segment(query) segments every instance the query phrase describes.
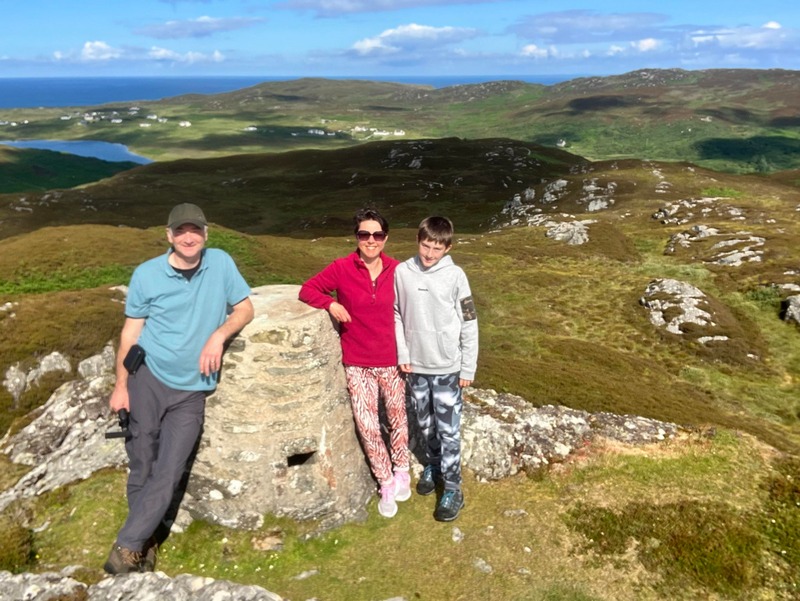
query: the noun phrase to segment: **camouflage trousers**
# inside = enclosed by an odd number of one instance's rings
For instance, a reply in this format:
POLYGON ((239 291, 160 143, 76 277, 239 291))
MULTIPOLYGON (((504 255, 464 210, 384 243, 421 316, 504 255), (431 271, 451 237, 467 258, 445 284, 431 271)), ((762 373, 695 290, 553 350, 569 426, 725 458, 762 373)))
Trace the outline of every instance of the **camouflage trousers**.
POLYGON ((411 373, 406 376, 406 392, 414 408, 421 433, 426 444, 426 458, 428 463, 441 470, 446 490, 459 490, 461 486, 461 438, 460 427, 463 402, 458 373, 441 375, 421 374, 411 373))

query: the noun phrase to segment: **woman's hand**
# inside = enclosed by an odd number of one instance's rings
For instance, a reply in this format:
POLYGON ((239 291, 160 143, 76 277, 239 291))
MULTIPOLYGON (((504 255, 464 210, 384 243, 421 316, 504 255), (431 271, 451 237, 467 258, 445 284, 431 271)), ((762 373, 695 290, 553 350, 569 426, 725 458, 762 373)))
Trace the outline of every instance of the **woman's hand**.
POLYGON ((328 308, 330 315, 337 321, 341 323, 351 322, 352 320, 350 315, 343 305, 339 303, 334 301, 328 308))

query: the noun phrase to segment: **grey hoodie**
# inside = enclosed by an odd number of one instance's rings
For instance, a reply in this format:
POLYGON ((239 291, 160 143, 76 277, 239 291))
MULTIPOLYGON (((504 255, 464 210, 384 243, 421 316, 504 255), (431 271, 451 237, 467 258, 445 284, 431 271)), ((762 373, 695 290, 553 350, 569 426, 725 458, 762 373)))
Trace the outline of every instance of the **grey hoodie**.
POLYGON ((398 358, 398 364, 410 364, 414 373, 443 375, 458 372, 461 379, 474 380, 478 353, 478 324, 468 280, 463 270, 454 264, 450 256, 446 255, 431 267, 424 270, 417 255, 400 264, 395 271, 395 324, 398 358))

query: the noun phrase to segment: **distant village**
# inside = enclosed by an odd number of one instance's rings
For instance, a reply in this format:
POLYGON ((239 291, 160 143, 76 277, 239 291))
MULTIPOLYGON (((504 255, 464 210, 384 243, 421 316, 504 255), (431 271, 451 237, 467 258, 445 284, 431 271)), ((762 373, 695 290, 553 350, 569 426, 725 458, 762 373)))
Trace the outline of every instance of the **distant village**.
MULTIPOLYGON (((117 110, 76 112, 59 116, 60 120, 65 122, 74 121, 81 126, 89 126, 95 123, 107 123, 117 125, 137 119, 139 128, 150 128, 156 124, 167 124, 171 119, 152 113, 142 115, 142 109, 137 106, 132 106, 125 111, 121 112, 117 110)), ((361 125, 357 125, 347 130, 328 131, 328 129, 315 127, 306 129, 300 128, 295 132, 290 132, 292 136, 325 136, 334 137, 338 135, 365 140, 370 138, 401 137, 406 135, 405 130, 396 128, 391 130, 361 125)), ((0 119, 0 127, 17 127, 30 124, 30 120, 12 121, 0 119)), ((269 131, 269 128, 260 128, 256 125, 247 125, 242 131, 251 133, 261 131, 269 131)), ((184 128, 193 127, 190 120, 177 120, 177 126, 184 128)), ((324 118, 320 120, 323 125, 331 122, 324 118)))

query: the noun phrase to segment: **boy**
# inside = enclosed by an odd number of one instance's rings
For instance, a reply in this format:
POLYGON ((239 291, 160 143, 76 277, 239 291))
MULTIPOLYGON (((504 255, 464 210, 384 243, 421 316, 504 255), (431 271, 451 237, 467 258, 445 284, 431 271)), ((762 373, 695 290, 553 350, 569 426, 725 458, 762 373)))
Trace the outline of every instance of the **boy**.
POLYGON ((415 406, 419 427, 427 443, 426 456, 427 464, 415 490, 420 494, 429 495, 435 491, 437 480, 444 479, 444 493, 433 515, 437 521, 455 520, 464 504, 461 486, 461 454, 460 423, 462 408, 462 388, 471 385, 475 375, 478 351, 478 329, 477 316, 466 275, 447 254, 452 247, 453 223, 445 217, 432 216, 422 220, 417 235, 418 255, 397 266, 395 274, 395 323, 399 367, 406 375, 407 393, 415 406))

